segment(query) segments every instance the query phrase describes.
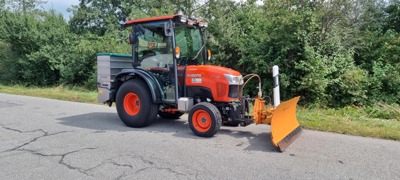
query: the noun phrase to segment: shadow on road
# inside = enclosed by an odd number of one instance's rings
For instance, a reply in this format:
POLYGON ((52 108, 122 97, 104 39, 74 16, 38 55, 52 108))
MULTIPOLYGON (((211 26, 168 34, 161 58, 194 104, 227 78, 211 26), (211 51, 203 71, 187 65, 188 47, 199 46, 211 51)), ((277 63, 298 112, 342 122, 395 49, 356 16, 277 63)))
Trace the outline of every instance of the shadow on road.
MULTIPOLYGON (((246 138, 248 143, 251 144, 243 150, 256 151, 261 151, 266 152, 264 151, 273 152, 279 152, 277 148, 272 144, 271 139, 271 133, 267 132, 257 134, 251 133, 253 132, 239 131, 233 131, 229 129, 221 129, 218 133, 222 134, 226 134, 239 139, 246 138)), ((241 146, 244 144, 238 144, 235 146, 241 146)))
POLYGON ((90 113, 71 116, 59 118, 56 120, 61 120, 61 124, 81 128, 90 129, 98 131, 104 130, 125 131, 129 131, 130 129, 125 126, 119 119, 118 115, 115 113, 99 112, 95 112, 97 113, 90 113))
MULTIPOLYGON (((142 128, 131 128, 126 126, 118 117, 117 113, 101 112, 96 112, 94 113, 90 113, 78 115, 59 118, 61 124, 74 127, 90 129, 95 131, 92 133, 96 133, 106 131, 118 131, 122 132, 135 131, 140 131, 154 133, 172 133, 176 137, 182 138, 199 139, 204 139, 201 137, 199 137, 193 134, 189 127, 187 120, 183 119, 173 120, 164 119, 159 117, 149 126, 142 128)), ((233 145, 239 147, 247 145, 249 146, 243 149, 245 150, 252 151, 275 152, 279 152, 271 143, 271 133, 261 133, 255 134, 251 132, 245 131, 241 131, 235 127, 225 127, 223 126, 218 133, 218 134, 231 136, 237 139, 246 139, 238 144, 233 145)))

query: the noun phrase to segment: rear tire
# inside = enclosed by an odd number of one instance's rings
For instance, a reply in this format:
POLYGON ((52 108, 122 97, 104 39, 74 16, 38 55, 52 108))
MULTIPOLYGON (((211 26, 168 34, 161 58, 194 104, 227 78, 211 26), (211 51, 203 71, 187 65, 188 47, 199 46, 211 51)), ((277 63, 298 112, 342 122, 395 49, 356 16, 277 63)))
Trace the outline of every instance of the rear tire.
POLYGON ((221 114, 220 113, 218 109, 212 104, 207 102, 203 102, 195 105, 191 110, 189 114, 189 125, 191 129, 197 136, 206 137, 211 137, 215 135, 219 130, 221 126, 222 122, 221 114))
POLYGON ((157 117, 158 105, 153 103, 150 91, 146 83, 141 80, 129 80, 121 85, 118 91, 116 101, 116 106, 118 114, 120 118, 127 126, 132 127, 143 127, 149 125, 157 117))
POLYGON ((169 113, 167 112, 158 111, 158 115, 163 118, 166 119, 178 119, 185 113, 179 112, 169 113))

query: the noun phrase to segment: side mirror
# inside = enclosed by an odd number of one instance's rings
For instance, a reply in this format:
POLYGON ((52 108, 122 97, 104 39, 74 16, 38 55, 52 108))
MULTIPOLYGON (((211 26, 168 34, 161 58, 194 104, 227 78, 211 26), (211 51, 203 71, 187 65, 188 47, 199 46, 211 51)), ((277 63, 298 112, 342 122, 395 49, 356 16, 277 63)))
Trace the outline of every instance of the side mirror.
POLYGON ((173 35, 173 25, 171 21, 167 22, 164 24, 164 26, 165 36, 170 37, 173 35))
POLYGON ((144 31, 142 27, 136 25, 134 26, 133 27, 133 31, 128 37, 128 43, 131 44, 137 44, 138 42, 138 36, 143 35, 144 33, 144 31))
POLYGON ((130 35, 129 33, 128 39, 128 43, 131 44, 135 44, 139 41, 138 40, 137 36, 133 33, 131 33, 130 35))

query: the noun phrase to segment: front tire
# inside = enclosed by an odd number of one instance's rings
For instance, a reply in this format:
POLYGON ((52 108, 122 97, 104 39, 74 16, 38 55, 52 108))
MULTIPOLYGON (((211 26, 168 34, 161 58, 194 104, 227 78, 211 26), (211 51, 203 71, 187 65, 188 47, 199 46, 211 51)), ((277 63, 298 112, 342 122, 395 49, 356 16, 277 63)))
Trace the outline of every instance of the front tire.
POLYGON ((191 129, 197 136, 206 137, 211 137, 215 135, 219 130, 221 126, 222 122, 221 114, 220 113, 218 109, 213 104, 206 102, 203 102, 196 104, 191 110, 189 114, 189 125, 191 129))
POLYGON ((141 80, 130 80, 122 84, 118 91, 116 101, 116 106, 118 114, 120 118, 127 126, 132 127, 143 127, 149 125, 157 117, 158 105, 153 103, 152 99, 151 94, 146 83, 141 80))

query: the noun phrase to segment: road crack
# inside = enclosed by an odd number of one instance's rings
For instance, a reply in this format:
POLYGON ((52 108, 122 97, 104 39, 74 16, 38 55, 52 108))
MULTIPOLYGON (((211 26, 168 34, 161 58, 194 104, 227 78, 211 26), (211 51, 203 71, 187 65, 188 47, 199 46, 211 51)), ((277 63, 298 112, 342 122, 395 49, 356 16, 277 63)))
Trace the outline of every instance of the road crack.
POLYGON ((193 176, 194 179, 198 179, 198 174, 193 174, 189 173, 187 174, 177 171, 169 167, 175 167, 167 163, 162 163, 161 165, 157 165, 154 161, 148 159, 143 156, 137 155, 124 155, 120 156, 115 156, 107 159, 95 166, 86 170, 85 172, 87 172, 97 168, 106 164, 110 164, 121 168, 129 168, 129 171, 125 170, 122 174, 115 178, 115 179, 120 180, 118 179, 123 179, 131 175, 135 175, 144 171, 145 171, 152 169, 159 170, 164 170, 178 176, 185 176, 183 177, 193 176), (140 169, 135 170, 135 168, 133 165, 119 162, 115 159, 117 158, 121 158, 122 157, 132 158, 142 162, 144 167, 140 168, 140 169), (133 169, 134 171, 132 172, 133 169))
MULTIPOLYGON (((135 169, 134 165, 123 163, 118 162, 115 158, 119 158, 124 156, 117 156, 104 160, 99 164, 95 166, 88 168, 82 168, 68 164, 64 159, 69 155, 80 152, 86 150, 93 150, 97 148, 84 148, 64 153, 58 154, 47 154, 34 150, 25 148, 29 145, 43 138, 73 131, 63 131, 52 133, 50 133, 42 129, 38 129, 26 131, 21 130, 9 127, 6 125, 0 123, 0 128, 10 131, 21 133, 41 133, 41 135, 32 139, 27 142, 1 152, 0 153, 11 152, 15 151, 26 152, 30 153, 33 155, 44 157, 59 157, 58 164, 66 167, 71 170, 75 170, 85 175, 93 177, 90 173, 90 171, 95 169, 106 164, 111 164, 118 167, 124 168, 135 169)), ((130 175, 134 175, 144 171, 152 169, 159 170, 164 170, 178 176, 186 176, 184 177, 192 176, 196 179, 198 179, 198 174, 187 173, 187 174, 178 171, 174 169, 172 165, 166 162, 159 164, 157 164, 153 161, 143 156, 137 155, 128 155, 125 157, 130 157, 140 161, 146 166, 137 170, 132 173, 126 171, 115 179, 122 179, 130 175)))
POLYGON ((58 164, 62 165, 72 170, 76 170, 88 176, 93 176, 89 174, 88 175, 87 170, 74 166, 67 163, 66 163, 64 159, 69 155, 71 154, 78 153, 84 150, 93 150, 97 148, 83 148, 81 149, 80 149, 64 153, 60 154, 45 154, 34 150, 28 149, 19 149, 15 151, 17 151, 28 152, 34 155, 40 156, 43 157, 60 157, 58 164))
MULTIPOLYGON (((145 171, 149 169, 164 170, 165 170, 176 175, 187 176, 192 174, 185 174, 177 171, 172 168, 166 167, 162 167, 158 165, 157 165, 152 161, 146 159, 142 156, 134 155, 133 158, 139 159, 146 164, 150 166, 149 167, 145 167, 138 170, 133 173, 136 174, 137 174, 143 171, 145 171)), ((173 166, 168 163, 164 163, 168 166, 173 166)))
POLYGON ((133 168, 133 166, 128 164, 120 164, 116 162, 110 162, 114 165, 120 167, 126 167, 133 168))
POLYGON ((17 151, 26 152, 32 153, 31 154, 43 157, 60 157, 60 159, 57 164, 60 164, 72 170, 76 170, 86 175, 91 176, 91 175, 85 172, 87 171, 83 169, 78 167, 73 166, 67 163, 66 163, 64 159, 69 155, 71 154, 78 153, 84 150, 92 150, 97 148, 84 148, 77 150, 76 150, 61 154, 45 154, 34 150, 22 148, 33 143, 39 140, 39 139, 64 133, 70 132, 74 132, 72 131, 63 131, 52 133, 50 133, 42 129, 40 129, 25 131, 9 127, 5 125, 0 123, 0 127, 6 130, 12 131, 20 133, 34 133, 39 132, 43 134, 39 136, 34 138, 29 141, 17 146, 7 150, 1 152, 1 153, 17 151))
POLYGON ((8 149, 4 151, 0 152, 1 153, 14 151, 19 149, 32 143, 33 143, 42 138, 56 135, 69 132, 74 132, 72 131, 63 131, 52 133, 50 133, 42 129, 31 130, 29 131, 24 131, 17 129, 8 127, 5 125, 0 123, 0 127, 7 130, 16 132, 25 134, 26 133, 34 133, 38 132, 42 133, 42 135, 34 138, 29 141, 17 146, 10 149, 8 149))

